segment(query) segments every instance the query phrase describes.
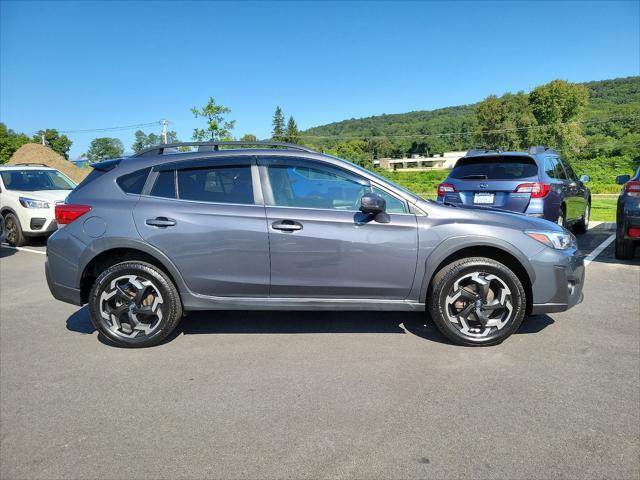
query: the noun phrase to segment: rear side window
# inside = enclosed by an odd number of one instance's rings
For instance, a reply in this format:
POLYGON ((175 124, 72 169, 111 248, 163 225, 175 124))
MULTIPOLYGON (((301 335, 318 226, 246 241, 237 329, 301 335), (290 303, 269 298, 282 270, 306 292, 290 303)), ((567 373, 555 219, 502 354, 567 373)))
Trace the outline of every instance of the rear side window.
POLYGON ((254 204, 253 187, 250 166, 227 166, 177 170, 178 198, 188 200, 218 203, 254 204))
POLYGON ((117 182, 120 187, 125 193, 136 194, 140 194, 144 186, 148 175, 150 171, 150 167, 145 169, 139 170, 122 176, 117 179, 117 182))
POLYGON ((538 169, 534 159, 527 157, 499 156, 492 156, 490 157, 472 157, 460 159, 449 175, 450 178, 462 180, 513 180, 538 176, 538 169))
POLYGON ((545 159, 545 172, 550 178, 563 180, 567 178, 564 170, 562 166, 556 157, 549 157, 545 159))
POLYGON ((163 171, 159 172, 158 176, 150 193, 151 196, 154 196, 168 198, 176 198, 175 177, 175 170, 171 170, 169 171, 163 171))

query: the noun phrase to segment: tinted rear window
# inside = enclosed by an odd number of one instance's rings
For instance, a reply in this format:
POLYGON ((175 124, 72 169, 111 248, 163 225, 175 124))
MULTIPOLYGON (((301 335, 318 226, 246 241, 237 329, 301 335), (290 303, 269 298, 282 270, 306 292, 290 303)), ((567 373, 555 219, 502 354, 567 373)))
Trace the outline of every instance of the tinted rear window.
POLYGON ((472 180, 476 179, 497 180, 512 180, 533 177, 538 175, 538 169, 534 160, 527 157, 504 157, 473 157, 460 159, 449 175, 450 178, 457 179, 467 179, 472 180))
POLYGON ((250 165, 235 167, 217 167, 177 170, 178 194, 180 199, 208 202, 223 203, 250 204, 254 203, 250 165))
POLYGON ((148 175, 150 171, 150 167, 145 169, 139 170, 122 176, 117 179, 117 183, 124 192, 134 194, 140 194, 144 186, 148 175))

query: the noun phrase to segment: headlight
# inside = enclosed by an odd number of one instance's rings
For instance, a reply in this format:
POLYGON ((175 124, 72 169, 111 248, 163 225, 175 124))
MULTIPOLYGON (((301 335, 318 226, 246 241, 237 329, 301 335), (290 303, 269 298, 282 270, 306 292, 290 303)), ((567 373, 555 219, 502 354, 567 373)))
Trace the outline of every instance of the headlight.
POLYGON ((50 207, 49 203, 45 201, 27 198, 25 197, 19 197, 19 201, 22 206, 26 208, 41 208, 41 209, 50 207))
POLYGON ((571 233, 567 232, 543 231, 538 231, 528 230, 524 232, 530 237, 552 248, 560 250, 565 250, 576 245, 575 237, 571 233))

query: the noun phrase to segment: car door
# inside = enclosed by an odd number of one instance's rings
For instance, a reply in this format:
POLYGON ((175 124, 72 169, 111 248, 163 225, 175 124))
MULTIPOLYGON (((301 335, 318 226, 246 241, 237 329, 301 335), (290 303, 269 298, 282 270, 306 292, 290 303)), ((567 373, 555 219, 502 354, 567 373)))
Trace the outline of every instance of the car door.
POLYGON ((559 157, 559 161, 564 169, 569 183, 567 189, 569 197, 567 201, 568 205, 570 206, 568 210, 568 219, 575 220, 580 219, 584 214, 587 203, 587 187, 578 178, 568 162, 559 157))
POLYGON ((135 223, 141 235, 146 241, 166 254, 177 267, 189 288, 195 293, 212 296, 238 296, 267 297, 269 286, 269 244, 265 213, 254 156, 176 162, 158 166, 152 172, 134 212, 135 223))
POLYGON ((269 234, 271 266, 270 297, 360 298, 403 299, 407 297, 413 283, 417 258, 417 221, 405 202, 359 175, 324 162, 295 158, 258 157, 258 162, 263 189, 269 234), (362 194, 372 190, 383 195, 387 201, 388 223, 381 223, 360 212, 358 208, 362 194))
POLYGON ((545 200, 545 218, 551 219, 555 219, 559 212, 562 205, 565 204, 565 219, 568 215, 570 206, 566 203, 570 197, 568 189, 569 187, 565 172, 562 166, 559 162, 559 157, 555 156, 549 156, 544 159, 545 173, 550 180, 551 188, 551 192, 545 200))

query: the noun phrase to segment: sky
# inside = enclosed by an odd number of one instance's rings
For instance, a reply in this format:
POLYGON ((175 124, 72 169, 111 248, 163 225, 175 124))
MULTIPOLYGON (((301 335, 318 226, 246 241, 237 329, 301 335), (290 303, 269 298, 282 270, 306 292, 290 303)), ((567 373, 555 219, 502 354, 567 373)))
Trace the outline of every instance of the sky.
MULTIPOLYGON (((530 89, 556 78, 577 82, 640 75, 640 2, 517 1, 507 2, 232 2, 58 2, 0 1, 0 120, 13 130, 32 134, 40 129, 77 130, 115 127, 154 122, 166 118, 181 140, 188 141, 194 128, 203 124, 190 113, 190 107, 205 105, 209 96, 232 110, 229 118, 236 120, 235 137, 250 132, 263 139, 270 136, 272 114, 278 104, 287 116, 293 115, 301 129, 351 118, 437 108, 477 102, 489 95, 530 89)), ((113 132, 68 133, 72 141, 71 158, 82 156, 95 136, 118 136, 129 151, 135 129, 113 132)), ((142 129, 159 133, 160 126, 142 129)))

